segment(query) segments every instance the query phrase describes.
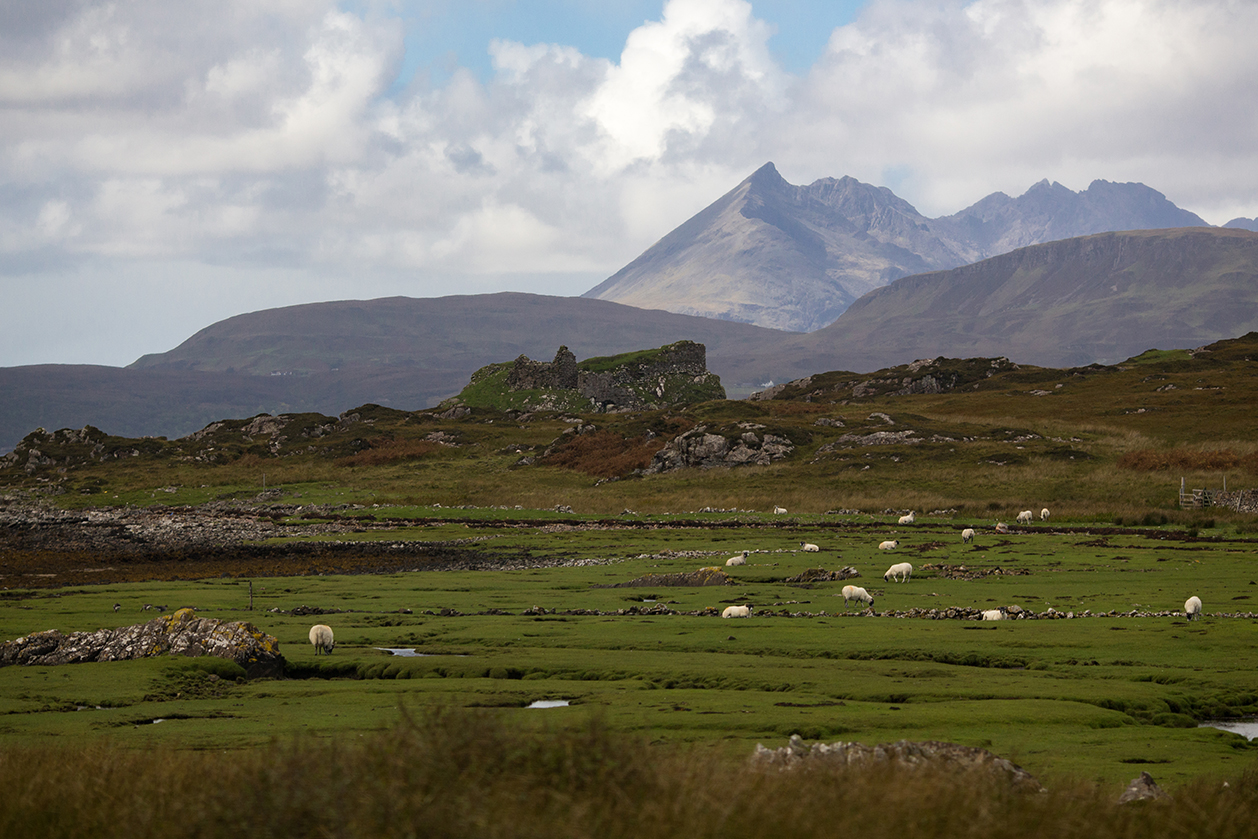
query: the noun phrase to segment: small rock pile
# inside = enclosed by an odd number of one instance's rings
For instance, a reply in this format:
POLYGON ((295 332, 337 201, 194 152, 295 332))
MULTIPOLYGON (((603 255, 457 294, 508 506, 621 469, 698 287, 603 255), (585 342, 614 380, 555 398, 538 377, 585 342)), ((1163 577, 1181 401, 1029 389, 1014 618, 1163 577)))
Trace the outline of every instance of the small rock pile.
POLYGON ((815 743, 810 747, 795 733, 785 747, 771 750, 758 743, 750 761, 756 766, 784 771, 813 766, 840 766, 862 768, 893 766, 913 770, 928 768, 948 772, 979 772, 1005 778, 1013 789, 1026 792, 1041 792, 1044 788, 1032 775, 1011 762, 980 748, 936 741, 913 741, 901 740, 895 743, 870 746, 855 742, 815 743))

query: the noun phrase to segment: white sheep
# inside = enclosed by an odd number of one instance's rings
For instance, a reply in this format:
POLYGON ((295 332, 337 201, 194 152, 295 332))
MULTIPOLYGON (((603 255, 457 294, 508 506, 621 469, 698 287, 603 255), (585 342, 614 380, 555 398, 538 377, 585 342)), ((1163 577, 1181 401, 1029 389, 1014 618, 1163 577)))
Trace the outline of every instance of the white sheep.
POLYGON ((1005 607, 1000 607, 996 609, 982 611, 982 620, 987 621, 1005 620, 1007 617, 1005 607))
POLYGON ((1016 518, 1017 525, 1030 525, 1034 518, 1032 510, 1026 510, 1019 513, 1016 518))
POLYGON ((898 546, 898 540, 889 540, 881 542, 878 546, 880 550, 895 550, 898 546))
POLYGON ((746 560, 749 555, 749 551, 745 550, 739 555, 733 556, 726 560, 725 565, 727 566, 741 566, 746 564, 746 560))
POLYGON ((801 542, 801 550, 804 552, 819 552, 820 549, 818 545, 810 543, 801 542))
POLYGON ((899 517, 898 522, 899 525, 912 525, 915 521, 915 514, 911 511, 909 514, 899 517))
POLYGON ((738 606, 729 606, 724 609, 722 613, 722 618, 745 618, 751 615, 752 605, 740 605, 738 606))
POLYGON ((1184 603, 1184 609, 1188 620, 1199 619, 1202 611, 1202 602, 1198 596, 1192 596, 1184 603))
POLYGON ((334 635, 332 629, 325 625, 319 624, 311 627, 309 634, 309 639, 315 649, 315 655, 322 653, 330 655, 335 645, 334 635))
POLYGON ((1040 515, 1040 519, 1042 522, 1048 520, 1050 516, 1050 511, 1047 507, 1041 509, 1040 515))
POLYGON ((907 562, 903 562, 891 566, 884 575, 884 581, 894 580, 900 582, 907 582, 911 577, 913 566, 907 562))
POLYGON ((965 528, 961 534, 964 544, 972 543, 976 535, 974 528, 965 528))
POLYGON ((778 507, 780 506, 776 506, 772 509, 774 514, 785 514, 788 512, 786 508, 778 507))
POLYGON ((860 603, 864 603, 867 608, 872 608, 874 603, 874 599, 864 588, 852 585, 843 586, 842 592, 845 602, 845 611, 849 602, 854 600, 860 603))

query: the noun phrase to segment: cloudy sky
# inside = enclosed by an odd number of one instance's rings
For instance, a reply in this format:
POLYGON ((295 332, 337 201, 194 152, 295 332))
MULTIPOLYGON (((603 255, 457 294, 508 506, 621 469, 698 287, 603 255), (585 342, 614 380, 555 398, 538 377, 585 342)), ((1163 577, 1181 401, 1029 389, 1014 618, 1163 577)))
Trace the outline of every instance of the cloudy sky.
POLYGON ((46 363, 128 364, 143 353, 168 350, 200 328, 233 314, 308 301, 520 290, 568 296, 586 291, 769 160, 794 184, 847 175, 892 189, 928 216, 949 215, 997 189, 1016 196, 1045 176, 1078 191, 1095 179, 1144 182, 1214 224, 1258 215, 1258 4, 1248 0, 666 0, 113 0, 0 0, 0 366, 46 363))

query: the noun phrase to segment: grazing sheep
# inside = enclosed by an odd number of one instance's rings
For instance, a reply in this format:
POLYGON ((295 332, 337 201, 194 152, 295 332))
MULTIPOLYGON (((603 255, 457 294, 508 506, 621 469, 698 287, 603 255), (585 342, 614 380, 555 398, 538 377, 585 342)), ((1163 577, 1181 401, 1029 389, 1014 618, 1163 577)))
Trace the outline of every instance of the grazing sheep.
POLYGON ((725 561, 725 566, 741 566, 746 564, 746 560, 749 555, 749 551, 745 550, 739 555, 731 557, 725 561))
POLYGON ((1202 602, 1198 596, 1192 596, 1184 603, 1184 609, 1188 620, 1199 619, 1202 611, 1202 602))
POLYGON ((973 528, 967 528, 962 531, 963 544, 967 544, 972 543, 976 535, 973 528))
POLYGON ((907 562, 903 562, 891 566, 884 575, 884 581, 894 580, 900 582, 907 582, 911 577, 913 566, 907 562))
POLYGON ((315 649, 315 655, 322 653, 330 655, 335 645, 333 633, 332 629, 325 625, 319 624, 311 627, 309 634, 309 639, 315 649))
POLYGON ((843 586, 842 592, 845 602, 845 612, 849 602, 854 600, 859 603, 864 603, 867 608, 872 608, 874 603, 874 599, 864 588, 852 585, 843 586))
POLYGON ((1030 525, 1034 518, 1032 510, 1026 510, 1019 513, 1016 518, 1017 525, 1030 525))
POLYGON ((722 618, 745 618, 750 616, 752 609, 752 605, 741 605, 739 606, 729 606, 724 609, 722 613, 722 618))
POLYGON ((999 521, 995 526, 995 532, 1002 534, 1009 534, 1009 529, 1007 525, 999 521))
POLYGON ((801 550, 805 552, 819 552, 820 549, 818 545, 810 543, 801 542, 801 550))
POLYGON ((915 514, 911 511, 909 514, 899 517, 898 522, 899 525, 912 525, 915 521, 915 514))
POLYGON ((1043 508, 1040 513, 1040 517, 1041 521, 1047 521, 1050 516, 1050 512, 1048 508, 1043 508))
POLYGON ((788 512, 786 508, 776 506, 772 509, 774 514, 785 514, 788 512))
POLYGON ((1005 607, 1000 607, 996 609, 982 611, 982 620, 987 621, 1005 620, 1007 617, 1005 607))
POLYGON ((898 540, 889 540, 881 542, 878 546, 880 550, 893 550, 898 547, 898 540))

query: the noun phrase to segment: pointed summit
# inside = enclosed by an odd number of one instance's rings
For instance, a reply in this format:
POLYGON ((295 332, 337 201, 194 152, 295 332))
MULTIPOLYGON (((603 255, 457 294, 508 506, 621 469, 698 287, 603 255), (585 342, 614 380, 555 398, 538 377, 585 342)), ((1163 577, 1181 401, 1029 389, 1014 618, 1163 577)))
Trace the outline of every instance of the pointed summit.
POLYGON ((821 179, 808 186, 795 186, 784 180, 771 161, 755 171, 735 188, 677 228, 608 280, 583 295, 640 307, 749 323, 794 331, 810 331, 830 323, 861 294, 906 274, 961 264, 966 259, 931 234, 925 218, 889 190, 865 184, 851 177, 821 179))

